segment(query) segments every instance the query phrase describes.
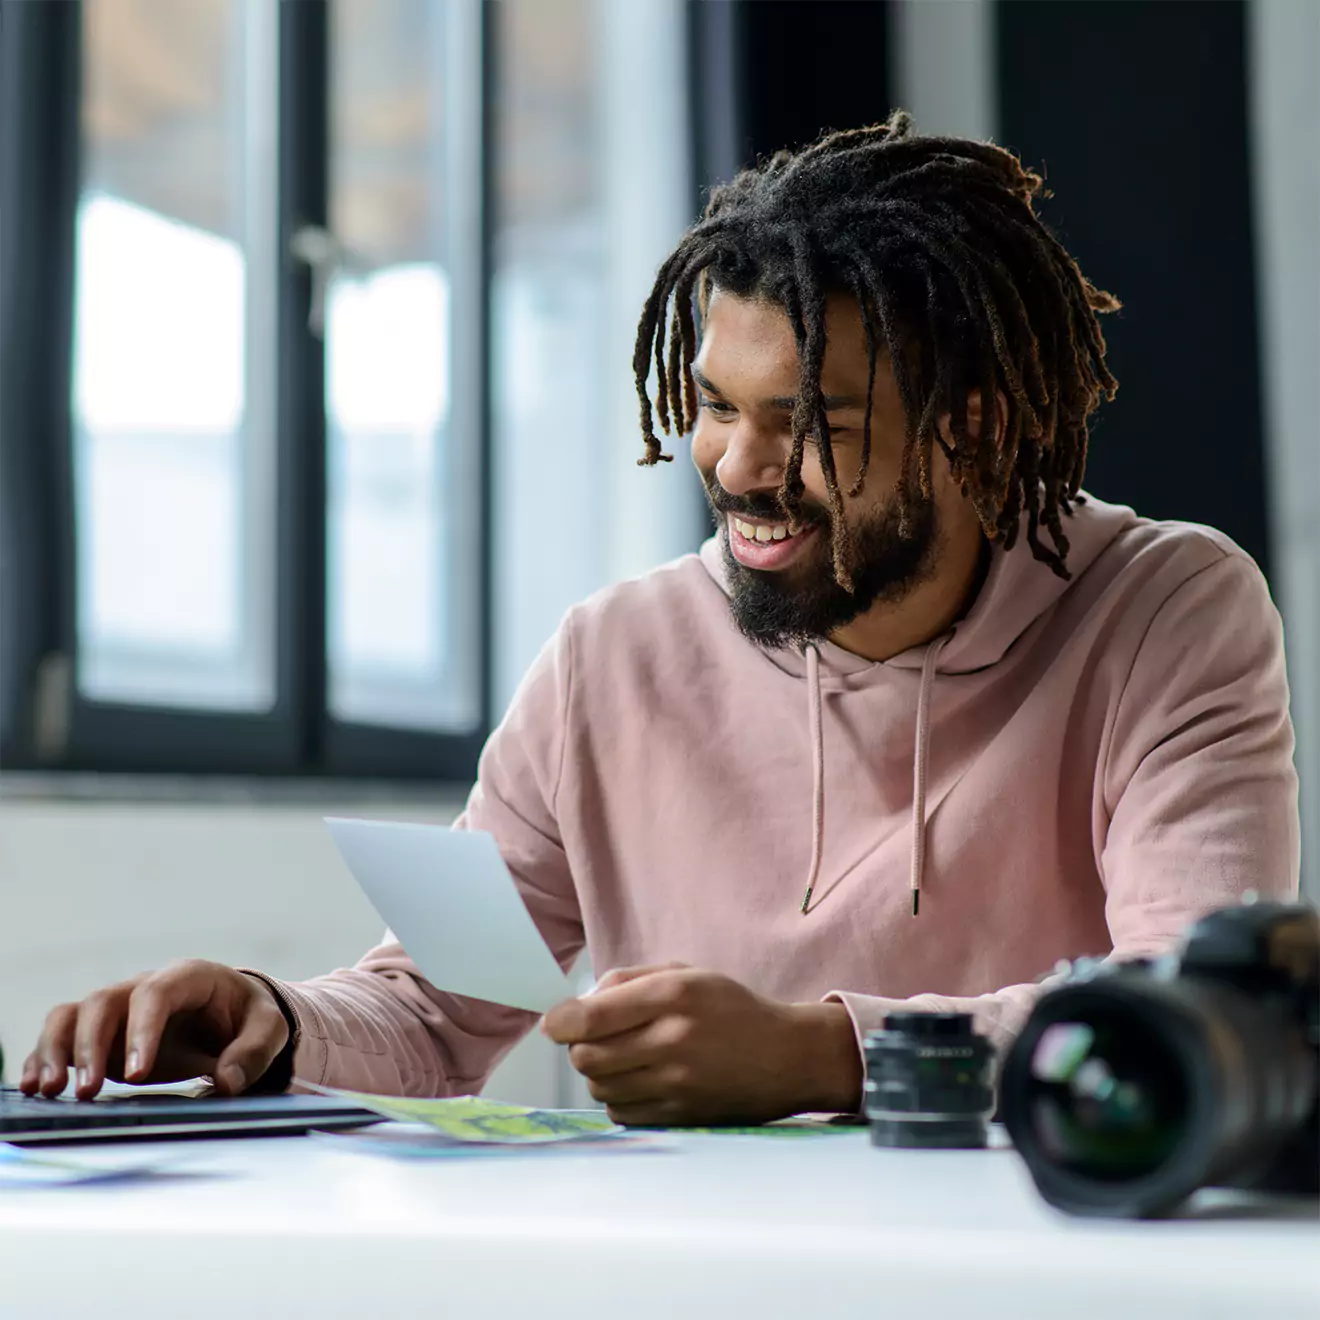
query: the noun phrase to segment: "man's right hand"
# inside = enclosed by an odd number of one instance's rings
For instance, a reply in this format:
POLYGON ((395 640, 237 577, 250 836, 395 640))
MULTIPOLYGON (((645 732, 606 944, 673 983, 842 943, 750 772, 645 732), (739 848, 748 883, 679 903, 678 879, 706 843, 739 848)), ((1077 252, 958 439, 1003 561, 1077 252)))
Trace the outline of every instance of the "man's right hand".
POLYGON ((210 1076, 219 1094, 237 1094, 259 1081, 290 1038, 287 1022, 272 991, 257 978, 213 962, 189 960, 98 990, 79 1003, 61 1004, 48 1014, 39 1042, 24 1064, 19 1085, 23 1092, 53 1097, 65 1090, 70 1065, 76 1069, 76 1094, 79 1099, 93 1099, 107 1078, 139 1084, 175 1081, 202 1075, 210 1076))

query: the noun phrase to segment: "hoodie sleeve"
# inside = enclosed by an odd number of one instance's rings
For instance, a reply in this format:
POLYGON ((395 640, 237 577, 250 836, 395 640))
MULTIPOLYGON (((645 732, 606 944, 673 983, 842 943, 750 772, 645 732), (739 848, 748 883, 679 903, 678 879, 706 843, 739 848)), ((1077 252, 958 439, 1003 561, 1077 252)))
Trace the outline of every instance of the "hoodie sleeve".
MULTIPOLYGON (((1300 865, 1298 799, 1281 623, 1259 570, 1244 555, 1226 554, 1179 583, 1152 617, 1114 710, 1106 758, 1099 771, 1095 834, 1114 961, 1167 951, 1196 918, 1254 891, 1263 898, 1287 899, 1298 894, 1300 865)), ((846 1004, 859 1040, 897 1008, 971 1012, 981 1030, 1003 1049, 1021 1027, 1047 979, 965 999, 924 993, 904 1001, 837 992, 826 997, 846 1004)))
POLYGON ((825 1000, 842 1003, 848 1011, 860 1052, 867 1032, 882 1029, 886 1013, 902 1011, 961 1012, 973 1015, 976 1030, 990 1039, 999 1051, 1003 1051, 1023 1025, 1043 985, 1032 982, 1005 987, 991 993, 970 997, 947 996, 931 993, 920 994, 907 998, 888 998, 835 990, 824 996, 825 1000))
MULTIPOLYGON (((502 1057, 537 1020, 537 1014, 439 991, 427 981, 388 931, 383 943, 366 954, 356 966, 296 984, 259 974, 297 1025, 286 1057, 272 1066, 272 1073, 290 1065, 295 1080, 378 1093, 433 1096, 476 1093, 502 1057)), ((477 782, 455 827, 491 832, 541 933, 563 967, 568 967, 585 942, 576 893, 556 822, 555 808, 565 741, 564 724, 572 671, 571 614, 532 666, 481 756, 477 782)))

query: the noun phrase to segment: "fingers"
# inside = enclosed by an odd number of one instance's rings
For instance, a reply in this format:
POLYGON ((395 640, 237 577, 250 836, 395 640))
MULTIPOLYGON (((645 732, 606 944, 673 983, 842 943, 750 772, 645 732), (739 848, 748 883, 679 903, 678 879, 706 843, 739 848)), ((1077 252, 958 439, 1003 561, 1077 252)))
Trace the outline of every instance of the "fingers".
POLYGON ((545 1020, 553 1015, 560 1016, 558 1011, 566 1005, 575 1003, 626 983, 662 972, 686 969, 688 965, 678 962, 631 967, 615 968, 608 971, 592 986, 579 996, 564 1001, 548 1012, 542 1020, 541 1028, 547 1035, 545 1020))
POLYGON ((690 1088, 693 1078, 692 1068, 683 1053, 692 1025, 682 1018, 667 1018, 599 1042, 577 1043, 568 1050, 571 1063, 587 1080, 589 1093, 606 1106, 650 1106, 645 1112, 656 1122, 662 1109, 671 1121, 677 1121, 675 1107, 690 1088))
POLYGON ((73 1040, 78 1014, 78 1004, 60 1004, 48 1014, 36 1048, 25 1063, 21 1088, 28 1094, 39 1093, 49 1098, 59 1095, 66 1087, 73 1048, 73 1040))
POLYGON ((217 1061, 212 1075, 217 1090, 222 1094, 237 1095, 257 1082, 265 1073, 287 1042, 289 1033, 284 1016, 268 997, 264 999, 254 999, 237 1036, 224 1050, 217 1061))
POLYGON ((659 972, 684 969, 689 965, 676 961, 664 963, 611 969, 602 976, 590 993, 597 993, 603 990, 659 972))
POLYGON ((157 1068, 161 1043, 171 1016, 189 1009, 204 1007, 212 997, 216 986, 211 964, 200 962, 181 962, 140 978, 134 986, 128 1000, 125 1033, 124 1080, 136 1083, 146 1082, 157 1068))
POLYGON ((666 1013, 679 1011, 688 999, 696 973, 679 968, 647 969, 635 978, 600 987, 590 996, 567 1001, 546 1013, 541 1030, 559 1044, 573 1044, 601 1039, 638 1028, 666 1013))
POLYGON ((123 1026, 130 986, 120 985, 95 992, 83 1000, 76 1010, 77 1015, 73 1043, 73 1063, 76 1069, 76 1095, 79 1100, 93 1099, 105 1081, 108 1056, 123 1026))
POLYGON ((606 1108, 607 1115, 614 1123, 634 1127, 667 1127, 690 1123, 694 1120, 681 1102, 675 1099, 660 1099, 628 1103, 608 1104, 606 1108))
POLYGON ((676 1104, 686 1080, 683 1070, 675 1066, 641 1068, 622 1074, 588 1080, 588 1089, 594 1099, 609 1106, 622 1106, 648 1104, 655 1106, 676 1104))
MULTIPOLYGON (((655 1061, 642 1049, 636 1048, 617 1050, 594 1043, 579 1043, 569 1047, 569 1060, 574 1069, 588 1079, 603 1078, 631 1071, 655 1061)), ((638 1032, 623 1034, 627 1036, 640 1036, 645 1034, 645 1028, 638 1032)))
POLYGON ((589 1078, 602 1078, 658 1064, 672 1058, 687 1042, 691 1034, 691 1022, 681 1018, 665 1018, 633 1030, 599 1040, 574 1044, 569 1047, 569 1061, 578 1072, 589 1078))
POLYGON ((77 1069, 75 1092, 79 1100, 93 1099, 110 1073, 134 1082, 171 1080, 213 1070, 218 1054, 243 1042, 231 1061, 238 1066, 231 1083, 240 1090, 263 1072, 288 1035, 284 1020, 271 995, 249 978, 218 964, 190 960, 95 992, 78 1004, 62 1004, 49 1014, 36 1049, 25 1061, 19 1087, 27 1093, 55 1097, 65 1089, 70 1065, 77 1069))

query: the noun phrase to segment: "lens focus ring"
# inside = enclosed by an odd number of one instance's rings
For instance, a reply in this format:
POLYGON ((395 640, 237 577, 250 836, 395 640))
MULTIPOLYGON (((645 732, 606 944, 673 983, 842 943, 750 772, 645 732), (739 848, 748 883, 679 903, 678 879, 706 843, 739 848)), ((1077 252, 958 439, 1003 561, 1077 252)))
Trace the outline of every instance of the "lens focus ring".
POLYGON ((994 1052, 988 1040, 974 1032, 970 1014, 906 1013, 888 1015, 883 1031, 869 1033, 865 1041, 867 1076, 864 1091, 864 1110, 871 1125, 873 1141, 879 1145, 936 1148, 984 1146, 987 1122, 995 1103, 989 1076, 994 1052))

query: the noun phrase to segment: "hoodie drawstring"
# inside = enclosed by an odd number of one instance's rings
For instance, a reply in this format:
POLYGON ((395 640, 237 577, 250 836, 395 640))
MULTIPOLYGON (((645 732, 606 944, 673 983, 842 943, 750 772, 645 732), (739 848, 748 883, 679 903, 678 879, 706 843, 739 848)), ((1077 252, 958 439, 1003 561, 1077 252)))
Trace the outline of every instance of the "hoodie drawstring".
POLYGON ((803 915, 807 914, 821 865, 824 827, 824 779, 822 721, 818 650, 813 644, 805 646, 809 703, 808 714, 813 763, 812 853, 807 883, 800 910, 803 915))
MULTIPOLYGON (((914 759, 913 813, 910 880, 913 917, 919 914, 919 898, 925 863, 926 785, 929 744, 931 691, 938 657, 949 639, 947 635, 928 645, 922 668, 918 699, 914 759)), ((812 851, 806 887, 800 911, 807 916, 822 862, 824 823, 824 755, 822 725, 822 703, 819 672, 819 653, 815 645, 808 643, 804 649, 807 668, 808 714, 813 764, 812 851)))
POLYGON ((918 700, 914 759, 913 815, 910 881, 913 917, 918 916, 920 892, 925 862, 926 807, 926 786, 930 725, 930 700, 936 664, 940 653, 949 639, 947 635, 928 645, 922 668, 918 700))

